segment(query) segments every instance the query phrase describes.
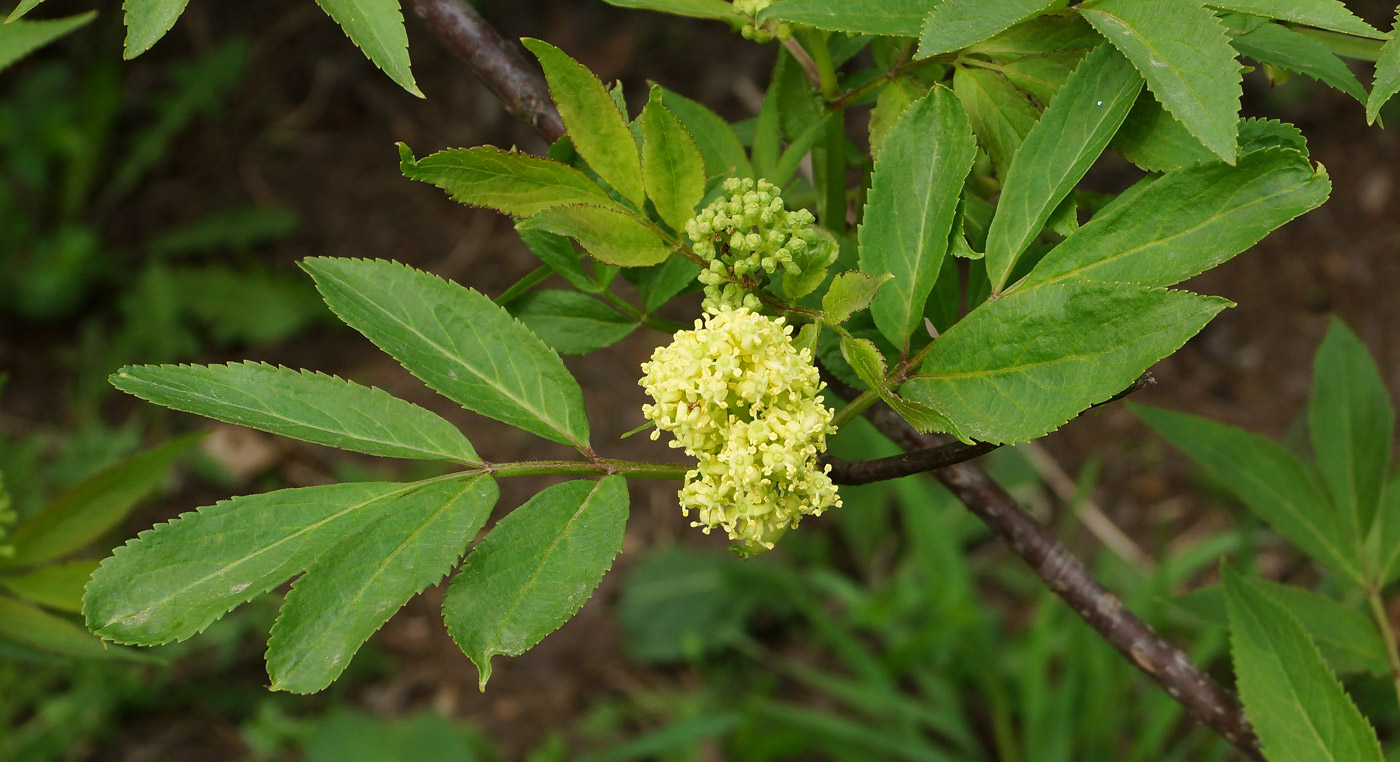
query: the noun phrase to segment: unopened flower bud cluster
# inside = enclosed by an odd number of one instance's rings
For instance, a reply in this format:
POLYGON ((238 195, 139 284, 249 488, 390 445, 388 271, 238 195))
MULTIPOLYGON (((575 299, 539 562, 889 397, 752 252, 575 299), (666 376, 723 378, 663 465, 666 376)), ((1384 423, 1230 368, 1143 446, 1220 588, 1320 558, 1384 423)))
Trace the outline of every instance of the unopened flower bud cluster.
POLYGON ((723 183, 725 195, 715 200, 687 223, 686 230, 694 252, 710 263, 699 275, 705 291, 704 307, 710 311, 721 306, 759 309, 759 299, 751 292, 762 286, 765 280, 779 271, 799 276, 805 267, 826 267, 834 261, 838 252, 816 231, 813 214, 805 209, 787 210, 776 186, 764 180, 730 178, 723 183))
POLYGON ((771 5, 776 0, 733 0, 733 8, 740 14, 755 19, 754 22, 744 24, 741 30, 742 37, 762 43, 767 42, 775 37, 781 40, 790 39, 792 32, 790 26, 785 22, 772 29, 756 24, 756 18, 758 13, 771 5))
POLYGON ((842 503, 826 471, 818 466, 818 454, 824 452, 833 414, 816 395, 823 386, 808 350, 794 348, 790 326, 743 307, 719 307, 696 322, 695 330, 678 332, 670 345, 659 348, 642 368, 644 375, 640 382, 655 403, 643 406, 644 416, 656 423, 657 429, 674 435, 673 447, 680 447, 700 462, 687 475, 680 497, 684 515, 698 514, 693 524, 705 530, 722 527, 731 538, 742 542, 737 551, 747 554, 772 548, 775 540, 804 516, 815 515, 842 503))

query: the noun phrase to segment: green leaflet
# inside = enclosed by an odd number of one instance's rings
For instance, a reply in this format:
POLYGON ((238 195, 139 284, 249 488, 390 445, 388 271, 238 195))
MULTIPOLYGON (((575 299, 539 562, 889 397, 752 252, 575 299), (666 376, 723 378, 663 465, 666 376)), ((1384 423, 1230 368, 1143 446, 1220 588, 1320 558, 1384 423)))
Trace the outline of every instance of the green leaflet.
POLYGON ((1367 544, 1368 554, 1374 559, 1375 579, 1378 586, 1384 587, 1400 576, 1400 474, 1395 474, 1385 486, 1381 503, 1374 520, 1371 535, 1367 544))
POLYGON ((7 588, 17 596, 52 609, 74 613, 81 612, 84 587, 98 565, 97 561, 79 560, 41 567, 23 574, 0 576, 0 584, 7 588))
POLYGON ((912 77, 900 75, 879 90, 869 121, 869 141, 871 149, 871 158, 877 160, 885 137, 896 121, 913 102, 929 93, 930 86, 912 77))
POLYGON ((692 261, 680 256, 673 256, 656 265, 632 272, 637 273, 636 284, 642 303, 643 313, 654 312, 687 287, 698 285, 696 280, 700 267, 692 261))
POLYGON ((123 5, 125 24, 127 28, 123 58, 132 59, 149 49, 166 34, 185 9, 189 0, 124 0, 123 5))
POLYGON ((639 209, 643 207, 646 196, 640 159, 635 141, 625 116, 618 108, 600 81, 586 68, 554 46, 536 39, 526 38, 521 41, 538 58, 546 76, 551 94, 572 142, 579 154, 599 176, 639 209))
POLYGON ((860 269, 870 275, 892 275, 894 279, 875 296, 870 311, 882 333, 900 349, 907 349, 912 331, 921 323, 924 307, 944 257, 962 185, 976 155, 976 143, 957 97, 945 87, 936 87, 905 110, 888 133, 875 166, 871 186, 858 236, 860 269))
POLYGON ((1244 154, 1233 167, 1218 161, 1194 164, 1142 181, 1123 193, 1052 251, 1013 289, 1079 277, 1104 282, 1127 282, 1150 286, 1170 286, 1211 268, 1239 254, 1288 221, 1320 205, 1327 198, 1331 184, 1324 170, 1314 170, 1305 156, 1291 149, 1271 148, 1244 154))
POLYGON ((511 312, 546 344, 562 354, 585 354, 614 344, 633 332, 638 324, 594 298, 573 290, 541 290, 524 296, 511 305, 511 312))
POLYGON ((107 646, 82 628, 66 619, 8 597, 0 596, 0 638, 8 638, 42 651, 66 657, 100 659, 105 658, 146 659, 143 655, 130 649, 107 646))
POLYGON ((603 0, 609 4, 619 7, 658 11, 670 14, 694 17, 737 21, 742 22, 745 18, 734 12, 732 4, 723 0, 603 0))
POLYGON ((923 58, 962 49, 987 39, 1054 6, 1059 0, 1000 0, 996 2, 981 0, 943 0, 927 16, 921 28, 920 43, 916 57, 923 58))
POLYGON ((1187 292, 1077 281, 1012 292, 979 306, 937 339, 918 375, 900 388, 905 397, 945 414, 967 437, 994 444, 1029 441, 1053 430, 1091 406, 1123 390, 1151 365, 1180 347, 1230 302, 1187 292))
POLYGON ((143 498, 161 484, 172 464, 203 435, 197 434, 177 439, 125 459, 66 490, 13 532, 8 541, 16 549, 11 557, 0 559, 0 568, 30 565, 56 559, 96 539, 122 519, 136 502, 143 498))
POLYGON ((345 538, 348 529, 395 511, 400 497, 423 489, 454 490, 452 483, 429 484, 351 483, 291 489, 235 498, 207 506, 149 530, 118 548, 96 571, 86 589, 84 611, 90 630, 106 639, 129 644, 152 645, 190 638, 233 608, 287 581, 345 538))
POLYGON ((842 336, 840 343, 841 355, 867 387, 876 391, 881 399, 918 431, 922 433, 939 432, 952 432, 960 439, 967 440, 947 417, 919 403, 912 402, 890 391, 886 382, 887 373, 885 359, 873 342, 869 340, 842 336))
POLYGON ((1293 455, 1271 441, 1239 429, 1194 416, 1137 405, 1129 406, 1155 431, 1184 452, 1214 479, 1234 493, 1248 508, 1312 557, 1357 584, 1364 584, 1354 523, 1349 514, 1341 514, 1332 507, 1317 478, 1293 455))
POLYGON ((1213 8, 1288 21, 1372 39, 1385 39, 1385 35, 1356 16, 1339 0, 1206 0, 1206 4, 1213 8))
POLYGON ((433 275, 384 260, 309 258, 302 262, 333 311, 432 388, 462 406, 557 442, 582 447, 587 445, 589 429, 580 388, 554 351, 484 295, 433 275))
POLYGON ((1264 755, 1272 762, 1381 762, 1383 756, 1373 728, 1357 709, 1298 620, 1264 589, 1224 564, 1222 571, 1230 622, 1232 653, 1240 698, 1261 741, 1264 755))
POLYGON ((10 20, 0 27, 0 70, 3 70, 30 53, 88 23, 97 15, 94 11, 59 19, 34 21, 10 20))
POLYGON ((596 280, 584 271, 580 256, 570 239, 541 230, 524 230, 518 232, 523 243, 552 270, 577 289, 586 293, 597 293, 602 290, 596 280))
POLYGON ((4 21, 5 24, 9 24, 21 18, 40 4, 44 0, 21 0, 4 21))
POLYGON ((613 202, 605 190, 589 179, 583 172, 554 160, 488 146, 440 151, 416 160, 407 145, 398 143, 401 171, 408 178, 429 183, 447 192, 453 200, 473 206, 487 207, 518 218, 528 217, 546 208, 567 204, 584 203, 611 206, 613 202))
POLYGON ((497 654, 512 656, 523 653, 561 625, 582 607, 621 549, 628 510, 626 483, 622 477, 612 476, 598 481, 578 480, 549 487, 499 521, 469 555, 458 575, 453 579, 444 603, 444 617, 449 633, 479 670, 483 690, 491 674, 491 658, 497 654))
POLYGON ((1016 151, 1039 119, 1041 113, 1030 100, 1001 73, 970 66, 958 66, 953 77, 953 90, 962 103, 980 145, 990 157, 1000 176, 1004 176, 1016 151))
POLYGON ((1196 0, 1091 0, 1080 5, 1080 11, 1092 25, 1132 61, 1159 102, 1213 153, 1230 164, 1235 160, 1235 139, 1241 92, 1239 64, 1220 20, 1196 0))
POLYGON ((398 498, 374 519, 360 524, 323 553, 292 586, 272 631, 266 654, 272 689, 306 694, 324 689, 341 674, 358 648, 413 596, 444 578, 486 521, 499 494, 493 479, 478 475, 465 480, 434 484, 398 498))
MULTIPOLYGON (((1388 676, 1389 668, 1384 643, 1374 624, 1369 617, 1324 594, 1303 588, 1255 578, 1251 584, 1267 593, 1296 617, 1320 648, 1334 670, 1347 673, 1368 672, 1379 677, 1388 676)), ((1177 603, 1212 622, 1229 625, 1224 587, 1216 585, 1198 590, 1176 599, 1177 603)))
POLYGON ((1323 43, 1274 23, 1267 23, 1232 40, 1231 45, 1243 55, 1265 64, 1276 66, 1310 77, 1349 95, 1364 105, 1367 97, 1366 91, 1344 62, 1323 43))
POLYGON ((695 140, 702 154, 706 169, 713 176, 753 176, 753 170, 743 145, 728 122, 700 103, 663 88, 662 93, 663 104, 677 116, 695 140))
POLYGON ((686 223, 705 194, 706 172, 702 156, 693 138, 675 115, 663 105, 659 86, 652 86, 649 100, 638 120, 642 136, 642 170, 647 192, 662 220, 679 233, 684 233, 686 223))
POLYGON ((889 281, 892 276, 886 275, 878 278, 859 271, 851 271, 836 275, 822 299, 823 321, 829 324, 836 325, 844 322, 854 313, 867 308, 881 287, 889 281))
POLYGON ((760 21, 772 19, 808 25, 819 29, 857 34, 867 34, 902 37, 917 37, 926 16, 939 5, 939 0, 780 0, 761 12, 758 17, 760 21))
POLYGON ((1217 158, 1182 123, 1166 111, 1150 92, 1143 91, 1110 144, 1111 148, 1140 168, 1149 172, 1160 172, 1217 158))
POLYGON ((163 406, 314 443, 378 456, 451 461, 473 464, 481 462, 469 441, 454 426, 431 412, 376 388, 363 386, 328 375, 252 362, 207 366, 175 365, 151 366, 127 366, 110 377, 114 386, 138 397, 163 406))
POLYGON ((1042 229, 1054 211, 1100 155, 1128 113, 1143 83, 1131 64, 1108 45, 1100 45, 1083 60, 1031 130, 1011 161, 987 238, 986 265, 994 292, 1003 289, 1018 259, 1042 229))
POLYGON ((1376 64, 1375 75, 1371 92, 1366 103, 1367 124, 1374 124, 1382 106, 1400 90, 1400 5, 1396 10, 1395 22, 1390 33, 1391 39, 1383 44, 1379 58, 1376 64))
MULTIPOLYGON (((407 36, 404 26, 399 0, 317 0, 318 5, 333 19, 372 62, 405 90, 420 98, 424 97, 411 72, 407 36)), ((135 0, 127 0, 128 5, 135 0)))
POLYGON ((651 265, 665 260, 676 248, 648 224, 629 214, 615 209, 587 204, 574 204, 546 209, 518 224, 517 228, 522 231, 539 230, 573 238, 596 259, 602 262, 628 267, 651 265))
POLYGON ((1362 537, 1368 533, 1377 509, 1390 464, 1391 445, 1395 422, 1395 411, 1379 369, 1364 345, 1340 320, 1334 318, 1326 336, 1314 357, 1314 385, 1308 411, 1308 428, 1318 471, 1338 509, 1351 514, 1362 537))

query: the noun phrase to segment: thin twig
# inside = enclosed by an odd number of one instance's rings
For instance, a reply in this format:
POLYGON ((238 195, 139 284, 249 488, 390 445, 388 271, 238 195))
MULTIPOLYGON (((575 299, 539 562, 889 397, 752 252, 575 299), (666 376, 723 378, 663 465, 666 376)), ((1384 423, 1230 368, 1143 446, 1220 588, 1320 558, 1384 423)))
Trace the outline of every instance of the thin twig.
MULTIPOLYGON (((1121 604, 1064 545, 1024 511, 1004 489, 973 464, 959 463, 931 472, 1012 547, 1084 620, 1154 680, 1195 718, 1211 726, 1252 759, 1263 761, 1258 742, 1236 698, 1121 604)), ((551 140, 563 134, 541 76, 462 0, 412 0, 419 16, 456 50, 511 110, 551 140)), ((917 432, 889 409, 881 407, 866 412, 878 428, 907 451, 929 450, 936 443, 917 432)))

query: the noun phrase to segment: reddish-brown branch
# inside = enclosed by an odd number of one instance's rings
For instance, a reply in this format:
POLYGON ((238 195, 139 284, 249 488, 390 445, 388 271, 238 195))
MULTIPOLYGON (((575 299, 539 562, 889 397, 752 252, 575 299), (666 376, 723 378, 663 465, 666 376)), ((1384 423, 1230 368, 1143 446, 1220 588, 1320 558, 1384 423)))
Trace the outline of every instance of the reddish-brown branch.
MULTIPOLYGON (((1153 679, 1195 718, 1211 726, 1252 759, 1263 761, 1259 743, 1234 696, 1132 613, 1092 575, 1088 568, 981 469, 967 463, 955 463, 932 472, 964 505, 1007 541, 1011 548, 1095 630, 1153 679)), ((528 65, 517 49, 501 37, 463 0, 412 0, 416 13, 467 62, 513 114, 534 126, 546 139, 555 140, 564 133, 540 72, 528 65)), ((915 431, 889 409, 880 407, 867 412, 876 427, 908 451, 931 451, 937 443, 915 431)))
POLYGON ((564 135, 564 127, 541 74, 527 62, 518 45, 507 41, 464 0, 413 0, 413 8, 418 17, 450 48, 464 59, 474 73, 500 100, 512 115, 531 125, 550 143, 564 135))

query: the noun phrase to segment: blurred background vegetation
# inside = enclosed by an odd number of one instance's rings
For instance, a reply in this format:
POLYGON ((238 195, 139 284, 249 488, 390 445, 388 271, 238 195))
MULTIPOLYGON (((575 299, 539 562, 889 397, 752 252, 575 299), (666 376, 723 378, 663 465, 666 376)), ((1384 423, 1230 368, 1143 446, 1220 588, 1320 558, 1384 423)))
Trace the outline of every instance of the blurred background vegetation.
MULTIPOLYGON (((391 257, 499 295, 533 266, 506 219, 458 206, 398 174, 394 141, 425 151, 489 143, 543 152, 539 138, 510 120, 461 65, 410 19, 411 52, 426 102, 405 94, 373 68, 312 3, 195 3, 163 43, 135 62, 121 62, 120 3, 49 0, 43 15, 99 10, 94 21, 0 74, 0 514, 11 519, 12 562, 0 570, 0 760, 735 760, 1207 760, 1232 758, 1224 742, 1184 721, 1179 707, 1102 642, 931 479, 842 490, 847 507, 788 536, 776 554, 744 563, 685 525, 667 484, 635 486, 626 552, 583 613, 527 655, 501 665, 487 695, 436 619, 440 592, 431 590, 392 620, 329 691, 309 698, 267 692, 260 654, 277 606, 269 598, 235 611, 195 642, 139 652, 101 648, 77 630, 76 599, 92 562, 141 529, 229 494, 358 478, 414 477, 426 474, 158 410, 114 393, 105 377, 122 364, 254 359, 331 372, 384 387, 444 414, 507 458, 549 457, 552 450, 488 420, 449 408, 329 316, 294 263, 307 255, 391 257), (82 514, 85 531, 35 550, 25 524, 60 510, 82 514)), ((1315 347, 1336 312, 1367 342, 1393 389, 1400 387, 1400 215, 1395 215, 1400 149, 1394 132, 1366 129, 1358 104, 1300 81, 1270 82, 1262 71, 1247 77, 1246 112, 1297 122, 1336 182, 1332 201, 1195 284, 1240 303, 1156 371, 1160 384, 1139 399, 1223 420, 1295 444, 1315 347)), ((993 454, 987 464, 1145 619, 1226 675, 1220 601, 1199 592, 1225 553, 1291 581, 1307 581, 1308 569, 1121 407, 1109 406, 1037 444, 993 454)), ((491 0, 477 5, 506 35, 547 38, 635 96, 652 79, 740 120, 756 114, 774 53, 711 25, 616 9, 590 0, 491 0)), ((664 337, 641 331, 606 353, 572 360, 603 439, 640 424, 641 391, 619 381, 618 368, 638 365, 664 337)), ((1347 683, 1385 739, 1399 729, 1384 678, 1366 674, 1363 661, 1347 683)), ((893 447, 860 423, 835 440, 836 453, 865 457, 893 447)), ((1366 20, 1389 29, 1387 2, 1351 3, 1366 20)), ((626 456, 655 450, 640 436, 617 444, 626 456)), ((505 508, 525 497, 503 483, 505 508)))

